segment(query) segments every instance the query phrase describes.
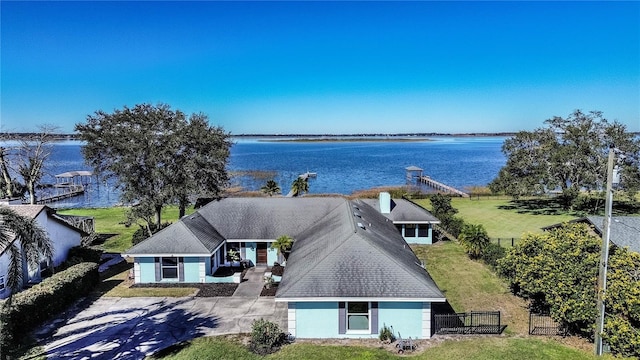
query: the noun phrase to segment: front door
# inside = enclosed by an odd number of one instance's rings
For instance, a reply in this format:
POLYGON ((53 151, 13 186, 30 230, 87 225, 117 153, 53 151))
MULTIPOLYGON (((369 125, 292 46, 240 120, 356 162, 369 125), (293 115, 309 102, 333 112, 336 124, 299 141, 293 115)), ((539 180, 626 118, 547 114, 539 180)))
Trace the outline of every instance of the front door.
POLYGON ((257 243, 257 259, 256 263, 262 265, 267 264, 267 243, 257 243))

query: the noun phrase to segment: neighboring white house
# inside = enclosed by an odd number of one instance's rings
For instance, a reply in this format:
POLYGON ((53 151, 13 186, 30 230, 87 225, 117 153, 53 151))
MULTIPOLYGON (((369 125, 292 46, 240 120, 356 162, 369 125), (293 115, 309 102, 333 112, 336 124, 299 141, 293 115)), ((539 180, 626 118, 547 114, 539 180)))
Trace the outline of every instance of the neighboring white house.
MULTIPOLYGON (((68 223, 57 216, 54 210, 44 205, 0 205, 1 206, 7 206, 18 214, 28 218, 35 219, 39 226, 43 228, 47 233, 53 245, 53 256, 51 264, 44 257, 37 268, 28 268, 24 260, 23 263, 23 277, 24 285, 41 281, 41 273, 51 267, 58 266, 66 260, 69 249, 80 245, 82 237, 87 235, 84 231, 77 228, 68 223)), ((5 253, 7 249, 0 249, 0 299, 10 296, 10 291, 6 286, 6 279, 9 261, 9 256, 5 253)), ((18 242, 18 248, 21 248, 18 242)))

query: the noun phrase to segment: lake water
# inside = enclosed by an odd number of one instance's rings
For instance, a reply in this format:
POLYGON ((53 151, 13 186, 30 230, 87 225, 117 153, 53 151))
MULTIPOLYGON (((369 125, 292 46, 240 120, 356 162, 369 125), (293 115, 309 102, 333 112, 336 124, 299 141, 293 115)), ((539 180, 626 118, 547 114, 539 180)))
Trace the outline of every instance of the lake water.
MULTIPOLYGON (((376 187, 405 185, 405 168, 412 165, 424 168, 424 174, 448 185, 461 189, 471 186, 486 185, 497 176, 499 170, 505 163, 505 156, 500 152, 504 137, 436 137, 432 141, 410 142, 367 142, 357 141, 335 142, 268 142, 250 139, 237 139, 232 148, 228 169, 235 174, 231 185, 241 186, 247 190, 258 190, 270 178, 274 178, 286 194, 291 184, 298 175, 308 171, 317 173, 317 177, 309 181, 309 193, 351 194, 355 191, 376 187)), ((80 152, 81 142, 67 141, 54 144, 48 173, 52 175, 75 170, 91 170, 84 163, 80 152)), ((84 195, 51 204, 52 207, 105 207, 119 203, 118 193, 111 184, 94 184, 84 195)), ((48 176, 44 182, 55 183, 53 176, 48 176)))

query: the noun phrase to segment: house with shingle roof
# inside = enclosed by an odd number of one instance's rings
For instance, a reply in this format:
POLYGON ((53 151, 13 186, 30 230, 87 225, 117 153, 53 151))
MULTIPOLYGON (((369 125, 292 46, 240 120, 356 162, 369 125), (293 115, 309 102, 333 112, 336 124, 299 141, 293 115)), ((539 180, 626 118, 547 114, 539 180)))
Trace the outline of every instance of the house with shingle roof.
MULTIPOLYGON (((610 234, 609 238, 612 243, 621 248, 627 248, 631 251, 640 253, 640 216, 612 216, 610 226, 610 234)), ((572 222, 587 223, 594 231, 597 235, 602 237, 604 233, 604 216, 589 216, 569 221, 572 222)), ((545 230, 560 226, 562 224, 555 224, 542 229, 545 230)))
MULTIPOLYGON (((288 235, 295 240, 274 301, 288 303, 288 332, 300 338, 376 337, 382 325, 392 326, 405 337, 427 338, 431 336, 431 303, 447 301, 444 296, 414 253, 389 214, 383 214, 367 200, 350 200, 340 197, 271 198, 227 198, 212 202, 133 247, 122 255, 134 258, 135 283, 174 282, 217 282, 213 272, 227 264, 226 255, 231 248, 238 251, 242 258, 256 264, 272 265, 280 259, 271 245, 279 236, 288 235)), ((438 221, 424 210, 414 221, 438 221)), ((408 221, 408 210, 395 212, 399 221, 408 221)), ((401 201, 398 210, 410 205, 401 201)), ((384 194, 377 202, 386 201, 384 194)))
MULTIPOLYGON (((87 235, 86 232, 72 225, 56 214, 55 210, 45 205, 0 205, 1 206, 7 206, 18 214, 31 219, 35 219, 38 225, 44 229, 48 235, 53 245, 53 257, 50 262, 44 258, 40 261, 38 268, 28 268, 23 260, 23 279, 24 285, 41 281, 43 272, 53 267, 58 266, 65 261, 70 248, 80 245, 82 237, 87 235)), ((10 291, 5 285, 6 278, 9 261, 9 255, 4 253, 8 250, 5 248, 0 250, 0 298, 5 298, 10 295, 10 291)))
POLYGON ((423 244, 432 244, 433 238, 433 225, 441 223, 437 218, 420 206, 409 200, 405 199, 392 199, 389 193, 383 191, 377 199, 362 199, 362 201, 379 211, 383 215, 393 222, 393 223, 408 243, 423 244))

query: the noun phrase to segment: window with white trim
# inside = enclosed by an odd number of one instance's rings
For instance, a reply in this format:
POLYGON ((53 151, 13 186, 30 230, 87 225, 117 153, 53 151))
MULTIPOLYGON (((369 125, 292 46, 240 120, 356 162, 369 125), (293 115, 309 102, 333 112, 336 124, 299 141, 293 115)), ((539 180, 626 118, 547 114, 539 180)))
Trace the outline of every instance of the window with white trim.
POLYGON ((428 237, 429 235, 429 224, 419 224, 418 227, 418 237, 428 237))
POLYGON ((369 331, 370 327, 370 311, 368 302, 348 302, 346 308, 346 323, 348 331, 369 331))
POLYGON ((416 235, 416 224, 406 224, 405 227, 405 232, 404 237, 415 237, 416 235))
POLYGON ((161 271, 162 279, 173 279, 178 280, 178 265, 179 259, 176 257, 162 257, 160 262, 161 266, 161 271))

